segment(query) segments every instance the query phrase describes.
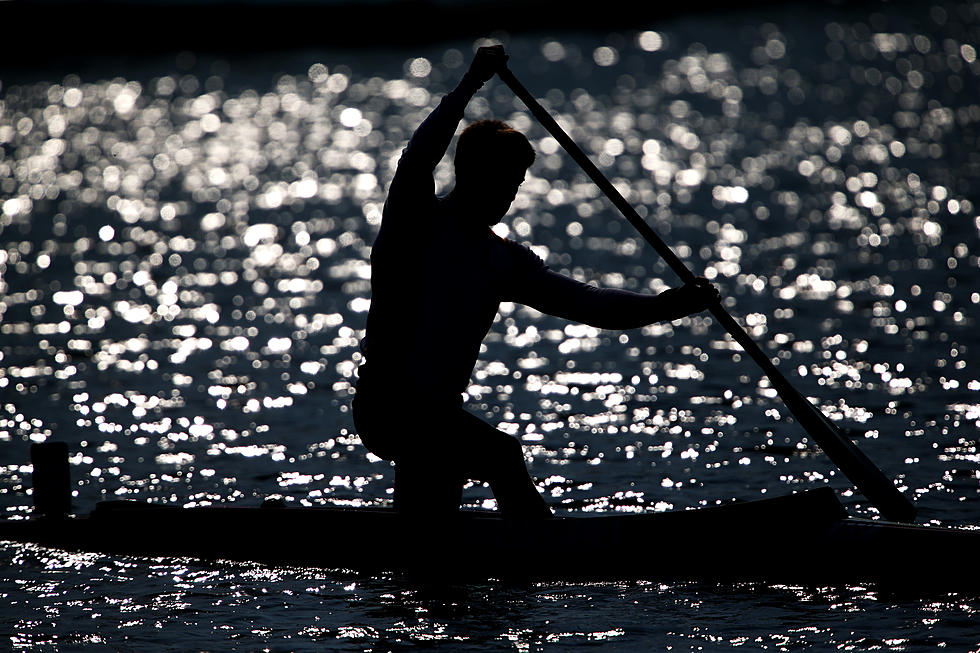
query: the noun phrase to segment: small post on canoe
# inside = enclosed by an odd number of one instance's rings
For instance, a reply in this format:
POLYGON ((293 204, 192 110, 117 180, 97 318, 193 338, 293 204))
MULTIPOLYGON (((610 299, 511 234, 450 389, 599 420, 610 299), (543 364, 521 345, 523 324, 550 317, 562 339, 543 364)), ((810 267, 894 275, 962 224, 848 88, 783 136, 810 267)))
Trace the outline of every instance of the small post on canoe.
MULTIPOLYGON (((790 383, 736 320, 719 303, 711 307, 711 312, 732 337, 761 368, 791 413, 837 466, 888 520, 914 522, 916 511, 914 506, 883 473, 847 436, 842 433, 790 383)), ((506 84, 625 217, 672 269, 685 284, 693 281, 695 276, 670 248, 639 215, 623 196, 504 64, 497 72, 498 77, 506 84)))
POLYGON ((35 512, 42 517, 63 517, 71 511, 71 492, 68 449, 67 442, 46 442, 31 444, 31 457, 33 469, 33 499, 35 512))

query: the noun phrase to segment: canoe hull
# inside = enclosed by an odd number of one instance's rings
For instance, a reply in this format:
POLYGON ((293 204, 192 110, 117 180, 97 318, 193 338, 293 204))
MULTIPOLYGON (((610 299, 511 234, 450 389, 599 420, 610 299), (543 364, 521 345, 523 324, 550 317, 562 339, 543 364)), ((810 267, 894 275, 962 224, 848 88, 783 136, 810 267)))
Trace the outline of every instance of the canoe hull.
POLYGON ((490 513, 464 512, 449 520, 403 515, 387 509, 201 507, 188 509, 131 502, 105 502, 87 517, 48 518, 0 522, 0 538, 66 549, 123 554, 241 560, 359 571, 419 574, 426 579, 461 580, 496 578, 531 580, 625 580, 756 581, 797 584, 888 584, 902 588, 980 589, 980 579, 969 562, 980 549, 980 532, 905 525, 849 518, 830 487, 787 496, 689 511, 639 514, 610 514, 531 521, 502 519, 490 513))

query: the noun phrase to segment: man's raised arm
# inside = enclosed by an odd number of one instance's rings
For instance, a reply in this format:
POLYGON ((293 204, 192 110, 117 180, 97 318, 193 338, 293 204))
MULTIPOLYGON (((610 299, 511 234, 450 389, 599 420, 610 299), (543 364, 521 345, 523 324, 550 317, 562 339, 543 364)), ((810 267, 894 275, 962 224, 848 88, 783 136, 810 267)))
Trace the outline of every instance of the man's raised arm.
POLYGON ((399 161, 391 190, 397 193, 400 185, 411 185, 411 192, 433 193, 432 172, 445 154, 461 120, 466 106, 475 93, 506 63, 507 56, 501 46, 488 46, 479 48, 469 68, 455 88, 444 96, 438 105, 416 129, 399 161), (419 188, 418 184, 427 179, 427 184, 419 188))

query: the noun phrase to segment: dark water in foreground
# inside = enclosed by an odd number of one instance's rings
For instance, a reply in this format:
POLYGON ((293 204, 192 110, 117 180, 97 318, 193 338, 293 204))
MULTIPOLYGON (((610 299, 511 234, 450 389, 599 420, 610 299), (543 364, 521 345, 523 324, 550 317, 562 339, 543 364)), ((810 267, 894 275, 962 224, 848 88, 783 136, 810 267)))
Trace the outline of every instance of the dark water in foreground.
MULTIPOLYGON (((305 52, 229 60, 184 55, 0 82, 0 506, 10 519, 30 513, 28 444, 52 438, 69 442, 78 512, 108 497, 188 505, 257 503, 273 494, 299 505, 384 505, 393 470, 360 447, 347 410, 369 298, 369 250, 395 160, 412 129, 461 73, 472 43, 449 43, 413 52, 305 52)), ((716 280, 729 305, 783 368, 915 500, 923 523, 980 524, 978 269, 980 5, 952 3, 857 15, 796 11, 681 20, 616 34, 523 36, 506 41, 515 74, 537 94, 688 265, 716 280)), ((566 650, 578 647, 607 650, 863 650, 980 649, 978 596, 894 597, 866 588, 725 587, 641 582, 426 588, 397 579, 318 570, 85 555, 2 544, 0 634, 16 648, 138 650, 566 650)), ((875 514, 798 428, 754 367, 706 315, 626 333, 600 331, 505 305, 468 390, 471 409, 523 439, 533 475, 559 513, 680 509, 832 485, 855 516, 875 514)), ((530 136, 540 155, 506 224, 511 237, 532 243, 554 268, 604 285, 657 291, 676 281, 501 84, 490 84, 470 106, 468 118, 504 117, 530 136)), ((392 379, 392 408, 409 421, 425 421, 427 409, 399 379, 392 379)), ((959 561, 921 560, 909 551, 909 563, 956 575, 959 561)), ((468 506, 492 508, 487 489, 469 488, 468 506)), ((446 164, 437 177, 448 188, 452 169, 446 164)), ((663 565, 691 564, 680 551, 663 565)), ((644 542, 622 555, 644 556, 644 542)))

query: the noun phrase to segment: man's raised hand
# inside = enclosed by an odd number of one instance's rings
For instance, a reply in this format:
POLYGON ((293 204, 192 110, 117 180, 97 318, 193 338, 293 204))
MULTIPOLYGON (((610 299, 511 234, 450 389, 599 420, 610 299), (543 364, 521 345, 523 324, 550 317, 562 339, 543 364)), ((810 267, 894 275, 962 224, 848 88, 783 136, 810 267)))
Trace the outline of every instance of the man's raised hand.
POLYGON ((494 45, 492 46, 483 46, 478 49, 470 66, 469 73, 482 83, 486 82, 495 74, 504 67, 508 59, 508 55, 506 54, 502 45, 494 45))

